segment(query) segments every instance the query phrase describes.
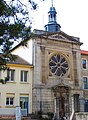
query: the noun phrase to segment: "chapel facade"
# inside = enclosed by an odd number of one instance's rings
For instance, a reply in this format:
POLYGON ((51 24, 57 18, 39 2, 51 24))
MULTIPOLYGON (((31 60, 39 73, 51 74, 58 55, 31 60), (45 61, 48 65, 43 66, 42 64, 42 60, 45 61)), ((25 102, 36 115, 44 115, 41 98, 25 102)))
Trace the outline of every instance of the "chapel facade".
POLYGON ((80 41, 78 37, 76 37, 70 36, 60 30, 61 26, 57 23, 56 18, 56 11, 54 6, 52 5, 49 10, 48 15, 49 20, 47 25, 45 25, 45 29, 44 33, 43 31, 36 30, 35 29, 34 34, 36 34, 36 39, 34 45, 35 49, 34 54, 34 73, 33 92, 33 112, 42 111, 44 115, 44 113, 51 112, 55 113, 55 116, 57 116, 57 118, 67 117, 68 119, 75 112, 84 111, 83 96, 83 91, 81 87, 81 54, 80 47, 82 43, 80 41))

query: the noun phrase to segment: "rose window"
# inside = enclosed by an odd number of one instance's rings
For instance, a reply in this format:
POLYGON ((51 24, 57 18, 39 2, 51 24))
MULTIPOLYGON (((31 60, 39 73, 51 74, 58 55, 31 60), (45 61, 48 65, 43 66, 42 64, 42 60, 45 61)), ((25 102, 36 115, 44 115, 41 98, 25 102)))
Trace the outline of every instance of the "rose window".
POLYGON ((66 60, 62 55, 56 54, 53 56, 52 56, 49 62, 49 67, 52 74, 62 77, 63 76, 66 74, 69 68, 68 66, 68 62, 66 60))

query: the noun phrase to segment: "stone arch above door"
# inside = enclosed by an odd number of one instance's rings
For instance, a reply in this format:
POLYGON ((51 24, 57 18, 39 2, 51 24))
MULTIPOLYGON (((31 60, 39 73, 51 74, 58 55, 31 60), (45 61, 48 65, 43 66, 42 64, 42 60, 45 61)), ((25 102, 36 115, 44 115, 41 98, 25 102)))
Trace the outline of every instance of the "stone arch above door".
POLYGON ((53 86, 52 89, 54 93, 55 96, 60 96, 64 94, 65 96, 65 94, 69 94, 69 92, 71 88, 70 86, 63 84, 65 83, 60 83, 60 84, 53 86))

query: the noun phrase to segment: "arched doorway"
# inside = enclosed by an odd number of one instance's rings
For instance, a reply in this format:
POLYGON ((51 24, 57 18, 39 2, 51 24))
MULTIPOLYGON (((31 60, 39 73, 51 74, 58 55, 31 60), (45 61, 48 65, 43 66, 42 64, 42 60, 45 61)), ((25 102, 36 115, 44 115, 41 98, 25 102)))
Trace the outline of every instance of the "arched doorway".
POLYGON ((62 118, 63 120, 64 117, 68 118, 70 113, 69 112, 69 107, 70 109, 69 102, 69 87, 65 86, 55 86, 54 88, 53 86, 53 90, 55 99, 55 107, 54 105, 56 115, 58 118, 62 118))

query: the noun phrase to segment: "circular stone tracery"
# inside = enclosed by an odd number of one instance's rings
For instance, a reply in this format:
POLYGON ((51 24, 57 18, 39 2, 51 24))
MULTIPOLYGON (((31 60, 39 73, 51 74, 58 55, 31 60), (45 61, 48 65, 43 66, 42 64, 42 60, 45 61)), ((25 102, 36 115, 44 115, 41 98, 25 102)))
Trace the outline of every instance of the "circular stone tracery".
POLYGON ((67 73, 68 69, 69 69, 68 64, 66 60, 63 56, 59 54, 56 54, 54 55, 50 58, 49 65, 50 70, 52 74, 62 77, 63 76, 67 73))

